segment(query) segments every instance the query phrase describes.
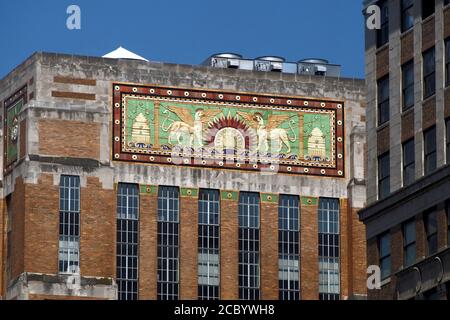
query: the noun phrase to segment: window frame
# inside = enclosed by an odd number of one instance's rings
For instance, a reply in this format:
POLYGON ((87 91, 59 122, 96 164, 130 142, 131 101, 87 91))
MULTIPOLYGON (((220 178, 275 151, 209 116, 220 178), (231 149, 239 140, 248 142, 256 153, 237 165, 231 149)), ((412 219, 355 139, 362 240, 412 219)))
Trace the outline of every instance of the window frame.
POLYGON ((379 265, 381 272, 381 280, 385 280, 389 278, 392 274, 392 259, 391 236, 390 230, 386 232, 385 232, 378 236, 378 249, 379 265), (383 247, 382 242, 384 238, 387 238, 388 244, 388 252, 382 255, 382 251, 383 247), (390 269, 386 270, 386 274, 383 274, 383 262, 388 260, 388 264, 389 268, 390 269))
POLYGON ((424 215, 425 232, 426 238, 426 243, 427 255, 429 256, 433 255, 438 252, 438 214, 436 208, 429 209, 424 215), (430 217, 432 217, 432 215, 435 222, 435 226, 434 230, 430 233, 430 217))
POLYGON ((380 25, 380 29, 376 30, 376 40, 377 48, 381 48, 382 47, 389 42, 389 1, 385 0, 382 0, 377 3, 380 8, 381 19, 380 17, 381 24, 380 25))
POLYGON ((424 147, 424 175, 429 175, 437 170, 437 133, 435 125, 423 131, 424 147), (430 140, 427 138, 431 137, 431 141, 434 142, 434 148, 430 149, 432 146, 429 145, 430 140))
POLYGON ((403 33, 411 29, 414 25, 414 2, 413 0, 406 0, 410 3, 406 5, 405 4, 405 0, 402 0, 400 1, 401 11, 401 29, 402 33, 403 33), (407 24, 409 16, 410 17, 412 17, 412 21, 411 25, 407 24), (407 14, 411 11, 412 11, 411 15, 407 14))
MULTIPOLYGON (((429 16, 430 17, 435 14, 435 7, 436 5, 435 0, 423 0, 421 1, 422 19, 422 20, 426 20, 429 16), (423 9, 425 8, 429 8, 427 7, 425 7, 424 4, 425 3, 429 4, 431 2, 429 1, 433 1, 433 10, 429 12, 427 12, 423 9)), ((431 7, 431 6, 429 7, 430 9, 431 7)))
POLYGON ((416 139, 412 138, 402 143, 402 165, 403 181, 403 185, 404 187, 412 184, 415 180, 415 140, 416 139), (407 159, 408 153, 409 155, 407 148, 412 146, 412 161, 407 159), (412 175, 410 178, 408 172, 412 170, 412 175))
POLYGON ((447 37, 444 42, 445 57, 444 61, 445 65, 445 85, 446 87, 450 85, 450 37, 447 37))
POLYGON ((377 109, 378 123, 378 127, 390 121, 390 79, 389 74, 377 80, 377 109), (386 96, 383 95, 384 90, 388 90, 386 96))
POLYGON ((403 223, 402 227, 403 237, 403 263, 404 267, 408 267, 414 264, 417 258, 417 249, 416 242, 417 244, 416 228, 416 222, 415 218, 412 219, 403 223), (408 240, 408 227, 411 227, 412 225, 412 229, 414 233, 414 239, 412 240, 408 240), (408 254, 411 248, 413 248, 414 255, 413 256, 408 258, 408 254), (411 261, 408 260, 411 259, 411 261))
POLYGON ((444 121, 446 121, 446 163, 449 164, 450 164, 450 118, 448 118, 444 121))
POLYGON ((423 98, 424 100, 435 95, 436 91, 436 56, 435 47, 433 47, 423 52, 422 57, 423 89, 423 98), (426 62, 432 62, 432 66, 428 66, 426 62), (427 57, 432 54, 432 59, 427 57), (429 68, 431 70, 426 70, 429 68))
POLYGON ((378 156, 378 199, 380 200, 385 198, 389 196, 390 194, 390 152, 388 151, 378 156), (386 170, 382 170, 382 162, 387 160, 387 174, 384 176, 382 176, 382 172, 386 170), (387 187, 386 192, 383 192, 384 181, 385 182, 387 183, 387 187))
POLYGON ((411 109, 415 104, 415 93, 414 88, 415 90, 414 68, 414 61, 413 59, 409 61, 402 65, 402 111, 405 111, 411 109), (407 71, 413 72, 412 73, 412 82, 408 83, 407 82, 407 71), (408 94, 412 94, 412 103, 409 105, 406 103, 408 95, 408 94))

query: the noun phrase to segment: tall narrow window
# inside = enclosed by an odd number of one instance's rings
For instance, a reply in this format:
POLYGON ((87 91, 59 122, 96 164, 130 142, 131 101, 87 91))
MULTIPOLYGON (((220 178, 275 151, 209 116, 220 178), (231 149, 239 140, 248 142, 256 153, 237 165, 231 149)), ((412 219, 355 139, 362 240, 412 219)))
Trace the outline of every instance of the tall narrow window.
POLYGON ((437 229, 437 211, 434 209, 425 214, 425 226, 427 241, 427 249, 428 255, 432 255, 436 253, 438 248, 437 229))
POLYGON ((450 38, 449 38, 445 40, 445 70, 446 74, 445 76, 446 82, 445 80, 447 87, 450 83, 450 38))
POLYGON ((79 254, 80 232, 80 179, 76 176, 67 176, 63 175, 60 179, 60 212, 59 235, 59 272, 62 273, 71 273, 69 274, 79 273, 79 254))
POLYGON ((260 210, 259 203, 259 194, 246 192, 241 192, 239 198, 239 299, 246 300, 258 300, 260 296, 260 225, 259 214, 260 210))
POLYGON ((381 13, 381 24, 380 29, 377 30, 377 47, 381 47, 389 41, 389 18, 388 1, 384 0, 378 3, 381 13))
POLYGON ((201 300, 216 300, 220 298, 219 287, 220 289, 220 204, 219 191, 215 190, 200 190, 198 206, 199 223, 198 228, 198 298, 201 300))
POLYGON ((410 185, 415 179, 415 149, 414 138, 413 138, 404 143, 403 144, 403 185, 406 186, 410 185))
POLYGON ((390 157, 389 152, 386 153, 378 157, 378 183, 379 199, 382 199, 386 197, 390 194, 390 157))
POLYGON ((447 164, 450 164, 450 119, 449 117, 446 121, 446 152, 447 164))
POLYGON ((425 175, 429 174, 436 170, 437 166, 436 147, 436 128, 434 125, 433 127, 424 132, 424 167, 425 175))
POLYGON ((435 48, 433 47, 425 52, 423 55, 423 97, 425 99, 435 94, 436 77, 435 74, 435 48))
POLYGON ((404 32, 408 30, 413 27, 414 21, 414 10, 413 12, 414 6, 414 0, 401 0, 401 8, 402 28, 402 32, 404 32))
POLYGON ((118 296, 119 300, 137 300, 138 296, 138 271, 139 221, 139 197, 138 186, 134 184, 124 184, 120 183, 118 187, 117 200, 117 226, 116 273, 118 289, 118 296))
POLYGON ((12 267, 13 263, 12 259, 13 255, 12 256, 13 248, 13 219, 12 200, 12 196, 11 194, 6 197, 7 217, 7 246, 6 269, 6 275, 7 281, 13 280, 12 277, 12 267))
POLYGON ((410 266, 414 264, 416 260, 416 223, 414 219, 403 224, 403 237, 404 259, 404 266, 406 267, 410 266))
POLYGON ((319 300, 340 300, 340 269, 339 265, 340 253, 340 243, 339 238, 340 234, 339 215, 339 199, 324 198, 320 198, 319 203, 318 219, 319 227, 319 237, 318 241, 319 245, 319 300))
POLYGON ((448 224, 447 230, 448 228, 447 237, 447 242, 449 247, 450 245, 450 201, 449 199, 446 203, 446 207, 447 221, 447 226, 448 224))
POLYGON ((178 300, 179 296, 179 191, 177 187, 168 187, 160 186, 158 192, 158 213, 157 240, 158 272, 157 295, 158 300, 178 300))
POLYGON ((281 195, 279 201, 279 287, 279 300, 298 300, 300 297, 300 280, 299 276, 300 272, 299 267, 299 196, 281 195))
POLYGON ((390 117, 390 113, 389 90, 389 74, 378 81, 378 125, 381 125, 389 121, 390 117))
POLYGON ((389 231, 378 237, 379 260, 379 264, 381 272, 381 279, 383 280, 387 278, 391 275, 391 238, 390 233, 389 231))
POLYGON ((403 110, 406 110, 414 106, 414 65, 413 61, 410 61, 402 66, 402 82, 403 104, 403 110))
POLYGON ((422 0, 422 19, 425 19, 430 16, 434 14, 435 10, 435 0, 422 0))

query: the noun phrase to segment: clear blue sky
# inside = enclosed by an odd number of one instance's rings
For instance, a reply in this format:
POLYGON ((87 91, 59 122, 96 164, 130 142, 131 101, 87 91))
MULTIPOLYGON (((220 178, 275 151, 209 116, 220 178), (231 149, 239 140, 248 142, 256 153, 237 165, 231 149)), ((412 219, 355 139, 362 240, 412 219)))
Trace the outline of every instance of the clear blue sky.
POLYGON ((310 57, 321 57, 343 66, 343 77, 364 77, 363 21, 361 0, 140 0, 69 0, 0 0, 0 79, 35 51, 45 51, 100 56, 113 50, 120 45, 151 60, 187 64, 199 64, 213 53, 228 51, 240 53, 249 58, 265 55, 280 55, 292 61, 310 57), (66 9, 71 3, 81 6, 82 28, 79 32, 66 29, 66 9))

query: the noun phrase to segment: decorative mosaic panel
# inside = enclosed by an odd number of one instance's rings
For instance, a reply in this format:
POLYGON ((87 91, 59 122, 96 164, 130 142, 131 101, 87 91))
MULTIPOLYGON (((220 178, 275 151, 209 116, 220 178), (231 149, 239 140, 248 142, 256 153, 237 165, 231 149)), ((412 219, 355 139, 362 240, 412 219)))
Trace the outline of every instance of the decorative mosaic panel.
POLYGON ((25 86, 10 97, 4 101, 4 172, 10 171, 18 158, 19 120, 19 114, 23 107, 27 101, 27 87, 25 86))
POLYGON ((344 104, 340 101, 319 100, 306 98, 206 90, 124 84, 113 84, 113 159, 121 161, 243 170, 344 177, 344 104))

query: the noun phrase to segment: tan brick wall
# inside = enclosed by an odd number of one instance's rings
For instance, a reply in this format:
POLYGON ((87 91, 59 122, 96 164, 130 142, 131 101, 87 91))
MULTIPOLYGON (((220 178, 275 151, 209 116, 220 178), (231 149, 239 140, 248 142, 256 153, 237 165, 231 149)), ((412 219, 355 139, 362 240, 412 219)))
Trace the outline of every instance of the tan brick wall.
MULTIPOLYGON (((403 264, 403 240, 402 225, 399 225, 394 227, 391 231, 391 260, 392 274, 396 273, 397 272, 402 268, 403 264)), ((396 278, 392 276, 393 280, 396 278)))
POLYGON ((402 115, 402 142, 404 142, 409 139, 414 137, 414 108, 410 108, 412 109, 402 115))
POLYGON ((424 258, 425 258, 427 250, 426 245, 426 236, 424 223, 423 219, 423 215, 420 215, 416 216, 416 248, 417 252, 416 257, 417 260, 424 258))
POLYGON ((443 249, 447 247, 447 233, 448 235, 447 226, 447 215, 445 205, 445 203, 441 203, 438 207, 437 209, 437 213, 438 243, 438 250, 443 249))
POLYGON ((300 237, 301 235, 300 244, 301 247, 300 252, 300 267, 301 299, 304 300, 317 300, 319 295, 318 288, 319 279, 318 277, 319 273, 318 262, 318 205, 305 205, 301 204, 301 226, 300 237))
POLYGON ((39 122, 39 152, 41 155, 69 157, 84 158, 99 159, 100 147, 100 124, 91 122, 89 123, 76 121, 56 120, 49 120, 41 119, 39 122), (68 141, 67 137, 72 137, 68 141))
POLYGON ((349 223, 350 218, 349 215, 348 199, 341 199, 340 202, 340 269, 341 297, 348 297, 352 289, 352 285, 350 280, 353 276, 353 272, 351 264, 349 260, 351 259, 352 255, 351 251, 352 247, 351 222, 349 223))
POLYGON ((238 200, 226 200, 222 199, 221 204, 221 277, 220 281, 221 285, 221 299, 226 300, 235 300, 239 298, 238 279, 238 233, 238 200))
POLYGON ((261 300, 277 300, 279 296, 278 271, 278 203, 268 203, 262 202, 261 205, 260 237, 261 273, 261 300))
POLYGON ((360 220, 359 222, 358 213, 359 209, 351 208, 351 221, 352 231, 351 229, 352 239, 351 243, 352 247, 352 255, 349 263, 352 267, 352 275, 350 279, 352 284, 352 289, 351 294, 367 294, 367 259, 366 252, 367 254, 366 245, 366 233, 365 226, 360 220))
POLYGON ((140 241, 139 250, 139 299, 144 300, 157 300, 157 193, 152 195, 140 194, 140 224, 139 237, 140 241))
POLYGON ((27 212, 26 216, 25 233, 26 244, 25 249, 25 258, 26 266, 25 268, 27 272, 57 274, 58 270, 59 225, 59 185, 53 186, 53 176, 49 174, 41 174, 36 185, 30 184, 26 184, 26 208, 27 212))
POLYGON ((435 18, 433 17, 431 18, 426 20, 422 25, 422 51, 424 51, 434 46, 435 42, 435 18))
POLYGON ((12 209, 12 247, 11 260, 12 264, 11 267, 11 278, 6 280, 8 281, 13 280, 17 277, 24 272, 24 262, 25 220, 25 186, 22 177, 17 177, 15 183, 15 189, 12 195, 11 203, 12 209))
POLYGON ((414 35, 413 30, 411 30, 405 34, 401 37, 401 64, 403 64, 407 62, 412 59, 413 59, 414 55, 414 35))
POLYGON ((386 126, 377 132, 377 149, 378 155, 380 155, 388 151, 389 151, 390 145, 390 131, 389 126, 386 126))
POLYGON ((424 102, 423 106, 422 121, 422 126, 423 130, 425 130, 432 126, 436 124, 436 101, 435 97, 433 97, 424 102))
POLYGON ((80 234, 80 271, 83 276, 110 277, 115 277, 116 272, 115 270, 116 250, 115 246, 116 232, 116 198, 114 190, 104 190, 101 183, 97 177, 88 177, 86 188, 81 188, 80 234))
POLYGON ((198 267, 197 263, 198 251, 198 197, 182 197, 180 199, 180 277, 180 299, 185 300, 196 300, 198 297, 198 267))
POLYGON ((377 79, 381 78, 389 73, 389 47, 387 46, 377 52, 376 57, 377 71, 377 79))

